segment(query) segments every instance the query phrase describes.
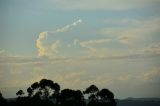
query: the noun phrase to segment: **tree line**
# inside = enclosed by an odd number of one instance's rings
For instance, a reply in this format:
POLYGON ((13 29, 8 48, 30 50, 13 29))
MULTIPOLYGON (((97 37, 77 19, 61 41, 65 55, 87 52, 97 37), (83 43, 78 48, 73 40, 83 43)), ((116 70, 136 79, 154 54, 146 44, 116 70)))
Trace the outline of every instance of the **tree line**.
POLYGON ((16 92, 17 98, 13 101, 6 101, 8 100, 4 98, 0 92, 0 106, 116 106, 116 102, 114 98, 114 94, 108 89, 104 88, 100 90, 99 90, 97 86, 93 85, 91 85, 84 90, 85 91, 78 90, 74 90, 66 88, 66 89, 61 90, 60 85, 51 80, 47 79, 43 79, 38 82, 34 82, 31 86, 27 88, 27 97, 25 94, 23 90, 18 90, 17 94, 16 92), (84 98, 86 97, 87 99, 84 98))

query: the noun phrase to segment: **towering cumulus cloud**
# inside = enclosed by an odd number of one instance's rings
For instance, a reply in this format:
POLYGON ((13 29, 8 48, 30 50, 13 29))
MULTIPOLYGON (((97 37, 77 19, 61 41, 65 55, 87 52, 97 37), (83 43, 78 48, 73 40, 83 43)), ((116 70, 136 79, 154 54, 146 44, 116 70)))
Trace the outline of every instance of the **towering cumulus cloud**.
POLYGON ((44 56, 49 56, 49 55, 51 51, 57 53, 57 50, 56 49, 60 46, 59 41, 57 41, 50 46, 52 47, 45 47, 44 44, 44 40, 47 39, 48 33, 55 34, 56 33, 65 32, 70 30, 74 27, 80 24, 82 21, 81 19, 80 19, 76 21, 71 24, 65 26, 61 28, 59 28, 54 31, 45 31, 40 33, 37 40, 36 41, 36 46, 38 50, 38 55, 39 57, 44 56))
POLYGON ((43 45, 44 40, 47 36, 47 32, 41 32, 39 35, 38 39, 36 41, 36 46, 38 50, 38 56, 46 56, 47 54, 47 47, 46 49, 43 45))

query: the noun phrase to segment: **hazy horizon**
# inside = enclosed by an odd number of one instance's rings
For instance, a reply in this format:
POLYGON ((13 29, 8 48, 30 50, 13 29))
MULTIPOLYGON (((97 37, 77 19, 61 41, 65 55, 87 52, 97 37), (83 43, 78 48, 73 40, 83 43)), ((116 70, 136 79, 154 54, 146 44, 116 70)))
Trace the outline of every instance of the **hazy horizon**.
POLYGON ((15 93, 20 89, 26 90, 31 84, 43 78, 50 79, 60 84, 62 89, 67 88, 85 90, 89 85, 94 84, 100 89, 104 88, 108 88, 115 94, 115 98, 120 98, 135 97, 139 98, 144 97, 155 97, 160 98, 159 88, 160 90, 160 18, 160 0, 111 0, 53 0, 0 0, 0 14, 1 12, 0 25, 0 90, 4 97, 16 97, 15 93))

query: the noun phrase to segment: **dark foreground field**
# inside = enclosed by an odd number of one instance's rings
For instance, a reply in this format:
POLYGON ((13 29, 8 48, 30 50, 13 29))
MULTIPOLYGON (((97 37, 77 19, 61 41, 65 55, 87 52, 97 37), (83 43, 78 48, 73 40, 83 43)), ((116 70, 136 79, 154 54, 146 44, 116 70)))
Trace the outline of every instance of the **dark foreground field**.
MULTIPOLYGON (((117 104, 117 106, 160 106, 160 98, 157 99, 151 98, 150 99, 146 98, 142 99, 144 100, 140 99, 128 99, 120 100, 116 100, 117 104)), ((17 99, 15 98, 13 99, 7 99, 8 102, 14 101, 17 99)), ((64 105, 52 105, 55 106, 66 106, 64 105)), ((17 106, 15 105, 8 105, 11 106, 17 106)), ((89 100, 85 100, 87 104, 87 102, 89 100)), ((103 106, 107 106, 109 105, 105 105, 103 106)))

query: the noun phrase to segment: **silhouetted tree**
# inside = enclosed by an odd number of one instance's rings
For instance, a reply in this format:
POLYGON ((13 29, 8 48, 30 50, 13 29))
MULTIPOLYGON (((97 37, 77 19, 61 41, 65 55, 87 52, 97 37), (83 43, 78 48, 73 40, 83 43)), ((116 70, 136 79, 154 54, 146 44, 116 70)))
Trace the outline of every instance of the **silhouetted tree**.
POLYGON ((39 91, 40 87, 39 83, 37 82, 33 82, 35 83, 31 84, 31 86, 27 89, 28 95, 33 96, 39 91))
POLYGON ((86 89, 83 93, 85 94, 89 94, 89 98, 92 102, 92 100, 96 100, 97 99, 96 95, 99 90, 97 86, 93 85, 92 85, 87 88, 86 89))
POLYGON ((80 90, 76 90, 75 92, 74 90, 74 97, 76 101, 76 106, 84 106, 85 102, 84 104, 84 98, 83 94, 80 90))
POLYGON ((84 94, 90 94, 88 93, 94 94, 98 92, 99 90, 97 86, 93 85, 92 85, 87 88, 86 89, 84 92, 84 94))
POLYGON ((50 87, 56 91, 54 92, 59 92, 60 90, 60 85, 57 83, 55 83, 50 87))
MULTIPOLYGON (((64 89, 60 92, 60 86, 58 83, 54 83, 52 80, 44 79, 43 79, 39 81, 41 82, 36 82, 32 84, 31 85, 27 90, 28 94, 28 96, 23 96, 24 94, 23 90, 19 90, 16 94, 18 96, 15 101, 16 102, 10 102, 8 106, 116 106, 116 103, 114 99, 114 95, 110 90, 106 89, 105 88, 99 91, 98 87, 94 85, 89 86, 83 93, 80 90, 64 89), (89 103, 87 104, 85 103, 84 94, 88 94, 89 95, 88 100, 89 98, 89 103)), ((0 106, 7 106, 7 102, 2 96, 1 92, 0 94, 0 106)))
POLYGON ((33 98, 37 100, 36 101, 40 99, 43 100, 51 100, 54 102, 52 103, 58 104, 60 99, 60 92, 59 94, 60 89, 60 85, 57 83, 55 83, 51 80, 46 79, 42 79, 42 80, 39 81, 41 82, 36 82, 31 85, 32 86, 27 89, 28 95, 29 97, 33 99, 33 98))
POLYGON ((51 87, 54 91, 53 95, 52 93, 52 98, 54 99, 56 104, 60 103, 59 102, 60 96, 59 90, 60 92, 60 85, 57 83, 55 83, 51 85, 51 87))
POLYGON ((7 103, 6 98, 5 100, 1 93, 0 91, 0 106, 7 106, 7 103))
POLYGON ((24 91, 23 90, 19 90, 16 94, 17 96, 22 97, 24 95, 24 91))
POLYGON ((102 89, 99 93, 98 91, 98 95, 101 99, 101 101, 103 104, 107 104, 109 106, 116 106, 116 103, 114 99, 114 95, 110 90, 106 89, 102 89))
POLYGON ((61 98, 62 102, 65 101, 73 99, 73 90, 69 89, 63 89, 61 92, 61 98))
POLYGON ((84 98, 82 92, 79 90, 78 90, 65 89, 61 91, 61 101, 64 106, 65 103, 65 106, 66 106, 67 103, 67 106, 84 106, 84 98))
POLYGON ((97 94, 101 97, 100 98, 105 100, 106 99, 113 99, 114 98, 114 94, 109 90, 107 89, 103 89, 97 94))
POLYGON ((39 84, 40 83, 36 82, 32 84, 31 87, 34 91, 36 89, 39 88, 39 84))
POLYGON ((55 85, 54 84, 52 80, 42 79, 39 84, 40 85, 40 89, 42 92, 43 99, 44 98, 49 98, 52 94, 54 89, 51 88, 55 85))
POLYGON ((33 93, 33 91, 31 87, 30 86, 27 90, 29 98, 30 97, 31 97, 33 93))
POLYGON ((41 79, 39 83, 39 85, 41 88, 45 88, 47 85, 47 79, 41 79))

